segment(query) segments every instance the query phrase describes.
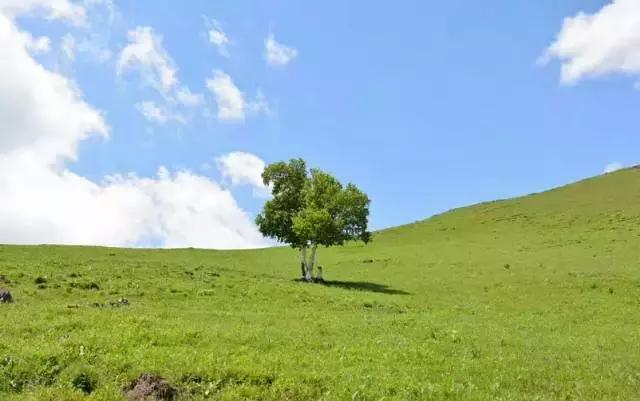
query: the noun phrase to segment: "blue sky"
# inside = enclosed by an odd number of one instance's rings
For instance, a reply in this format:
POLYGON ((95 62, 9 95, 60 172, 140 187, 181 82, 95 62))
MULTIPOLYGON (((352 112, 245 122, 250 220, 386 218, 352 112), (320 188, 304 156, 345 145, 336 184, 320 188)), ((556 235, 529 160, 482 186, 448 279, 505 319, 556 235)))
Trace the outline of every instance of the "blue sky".
POLYGON ((50 39, 49 49, 32 56, 42 66, 75 82, 84 102, 102 114, 109 136, 89 135, 77 141, 78 152, 64 161, 67 170, 98 184, 109 176, 133 172, 140 177, 154 177, 160 165, 173 172, 186 170, 211 180, 230 192, 240 208, 253 217, 264 201, 251 185, 236 185, 216 167, 216 158, 237 151, 254 155, 268 163, 297 156, 361 187, 372 198, 371 225, 375 229, 411 222, 454 207, 535 192, 601 173, 611 163, 634 164, 640 138, 637 132, 639 90, 635 89, 640 49, 606 23, 608 10, 632 6, 633 1, 493 1, 401 2, 327 1, 322 2, 229 0, 225 1, 95 1, 75 2, 87 10, 84 24, 71 24, 63 18, 44 18, 34 10, 13 11, 17 29, 50 39), (122 53, 132 42, 130 32, 143 27, 156 38, 178 81, 169 89, 156 87, 134 58, 122 65, 122 53), (226 75, 243 94, 246 108, 243 118, 220 118, 220 103, 206 82, 215 76, 214 70, 226 75), (584 28, 591 35, 600 35, 599 29, 612 29, 628 57, 621 62, 605 44, 571 42, 584 28), (271 34, 277 45, 294 53, 279 66, 266 61, 265 42, 271 34), (161 123, 144 118, 140 105, 145 101, 181 115, 161 123), (591 26, 563 26, 564 18, 578 18, 580 12, 605 21, 591 26), (196 106, 184 106, 174 99, 181 87, 200 97, 196 106), (73 35, 76 45, 73 57, 66 56, 61 44, 65 35, 73 35), (229 40, 222 51, 209 39, 213 29, 229 40), (569 79, 561 73, 561 64, 573 64, 581 68, 569 79), (543 60, 546 51, 554 42, 560 45, 543 60))

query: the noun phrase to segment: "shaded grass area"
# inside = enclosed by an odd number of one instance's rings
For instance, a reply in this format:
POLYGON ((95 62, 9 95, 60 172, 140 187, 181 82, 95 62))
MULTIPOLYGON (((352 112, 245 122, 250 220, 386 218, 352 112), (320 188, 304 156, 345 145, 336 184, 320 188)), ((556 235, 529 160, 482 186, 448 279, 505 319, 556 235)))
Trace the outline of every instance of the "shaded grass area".
POLYGON ((349 290, 367 291, 370 292, 387 294, 408 295, 410 294, 405 291, 398 289, 390 288, 388 285, 376 283, 360 281, 323 281, 321 284, 325 286, 341 288, 349 290))
POLYGON ((16 302, 0 305, 0 400, 122 400, 135 379, 148 372, 162 376, 178 390, 178 400, 627 400, 640 399, 640 202, 640 171, 626 170, 550 192, 457 210, 422 222, 377 233, 372 244, 319 251, 327 282, 323 285, 294 282, 299 273, 296 253, 286 248, 252 251, 142 250, 77 247, 0 246, 0 287, 10 288, 16 302))

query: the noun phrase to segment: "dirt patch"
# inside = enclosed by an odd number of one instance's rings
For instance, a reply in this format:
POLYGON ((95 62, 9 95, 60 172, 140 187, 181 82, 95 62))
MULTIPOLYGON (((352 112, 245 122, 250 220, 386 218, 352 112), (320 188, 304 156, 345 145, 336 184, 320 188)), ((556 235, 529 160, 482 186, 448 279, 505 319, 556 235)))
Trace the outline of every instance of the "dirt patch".
POLYGON ((177 390, 167 381, 157 375, 146 373, 140 376, 136 381, 132 383, 128 390, 126 395, 128 401, 172 401, 176 399, 177 395, 177 390))

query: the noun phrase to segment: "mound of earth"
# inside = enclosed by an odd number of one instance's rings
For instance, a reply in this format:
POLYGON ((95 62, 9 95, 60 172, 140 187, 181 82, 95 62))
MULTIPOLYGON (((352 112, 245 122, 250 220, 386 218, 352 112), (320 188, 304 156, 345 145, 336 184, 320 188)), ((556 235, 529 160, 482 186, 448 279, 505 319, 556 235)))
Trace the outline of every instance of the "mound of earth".
POLYGON ((146 373, 140 376, 130 387, 127 396, 128 401, 172 401, 176 399, 177 395, 177 390, 167 381, 157 375, 146 373))

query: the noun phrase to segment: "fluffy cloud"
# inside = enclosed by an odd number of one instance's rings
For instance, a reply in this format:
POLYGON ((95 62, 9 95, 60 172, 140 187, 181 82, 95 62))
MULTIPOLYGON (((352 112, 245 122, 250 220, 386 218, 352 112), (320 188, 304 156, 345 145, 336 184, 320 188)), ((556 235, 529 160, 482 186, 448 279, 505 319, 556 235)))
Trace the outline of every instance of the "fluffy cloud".
MULTIPOLYGON (((162 37, 156 34, 152 28, 144 26, 129 31, 128 35, 129 43, 119 54, 117 65, 117 74, 121 75, 128 70, 133 69, 139 71, 145 82, 157 90, 161 97, 166 114, 173 116, 172 120, 183 123, 187 122, 186 112, 185 108, 191 108, 199 106, 203 103, 203 95, 191 92, 186 86, 180 85, 177 75, 177 69, 174 62, 164 48, 162 42, 162 37)), ((168 119, 153 118, 149 121, 164 123, 168 119)), ((141 104, 149 104, 152 102, 147 100, 141 104)))
POLYGON ((216 70, 211 78, 206 81, 207 88, 214 94, 218 108, 218 118, 222 120, 244 120, 245 116, 245 108, 246 110, 244 95, 234 83, 230 76, 222 71, 216 70))
POLYGON ((3 200, 3 207, 0 211, 0 243, 37 243, 94 244, 118 246, 159 245, 166 247, 241 248, 265 246, 265 242, 247 214, 239 208, 231 193, 207 178, 184 171, 172 174, 160 167, 157 177, 141 178, 134 175, 108 177, 104 183, 96 184, 66 169, 58 171, 29 157, 19 159, 2 157, 0 161, 0 169, 21 172, 20 174, 0 174, 0 194, 3 200))
POLYGON ((606 173, 611 173, 620 170, 624 168, 624 165, 618 162, 613 162, 606 165, 603 171, 606 175, 606 173))
POLYGON ((146 26, 142 27, 137 27, 128 33, 129 43, 120 53, 117 64, 117 70, 118 74, 122 74, 126 70, 134 68, 138 69, 148 83, 152 86, 164 92, 168 91, 173 88, 177 81, 176 76, 176 69, 173 61, 165 51, 162 44, 162 37, 155 34, 151 27, 146 26))
POLYGON ((268 64, 275 66, 282 66, 286 65, 290 62, 297 57, 298 52, 296 48, 289 47, 277 42, 272 32, 265 40, 265 56, 268 64))
POLYGON ((562 61, 561 74, 561 82, 568 84, 574 83, 584 78, 595 77, 613 73, 634 74, 640 74, 640 0, 615 0, 592 15, 582 12, 574 16, 565 19, 562 28, 555 41, 547 50, 543 60, 556 58, 562 61))
POLYGON ((208 32, 208 38, 210 43, 216 46, 219 54, 225 57, 229 57, 228 46, 230 41, 226 34, 222 29, 221 25, 217 21, 213 20, 213 26, 208 32))
POLYGON ((268 104, 263 94, 259 92, 254 100, 247 100, 242 92, 235 84, 230 76, 221 70, 215 70, 211 78, 207 80, 206 84, 207 88, 211 91, 215 98, 217 106, 217 116, 220 121, 243 121, 248 116, 263 113, 269 113, 268 104))
POLYGON ((216 163, 222 175, 226 178, 230 180, 233 186, 240 185, 251 185, 254 189, 254 194, 261 196, 269 195, 270 191, 268 187, 264 185, 262 178, 262 174, 265 168, 265 162, 257 156, 249 153, 236 151, 227 154, 220 157, 216 158, 216 163))
MULTIPOLYGON (((29 54, 30 35, 20 30, 13 19, 19 12, 28 12, 35 9, 23 7, 27 2, 13 2, 20 7, 5 8, 12 3, 4 1, 0 4, 0 42, 4 62, 0 64, 0 191, 0 243, 45 243, 123 245, 159 245, 169 247, 196 246, 200 247, 233 248, 257 247, 267 245, 248 216, 236 203, 231 193, 210 179, 186 171, 170 172, 164 168, 159 169, 157 177, 145 178, 132 174, 107 177, 101 182, 94 182, 71 171, 66 165, 67 161, 76 157, 76 150, 80 142, 91 135, 108 136, 108 128, 101 113, 86 102, 74 82, 57 72, 47 70, 29 54)), ((65 19, 69 15, 85 15, 62 0, 37 3, 38 9, 48 17, 65 19)))
POLYGON ((0 65, 0 120, 2 136, 0 134, 0 154, 5 155, 10 152, 27 150, 37 153, 44 162, 51 163, 56 161, 59 157, 74 158, 77 144, 92 133, 107 135, 107 127, 100 113, 84 102, 73 82, 61 75, 47 70, 33 59, 28 50, 32 36, 19 30, 13 21, 0 13, 0 46, 3 50, 3 61, 0 65))

